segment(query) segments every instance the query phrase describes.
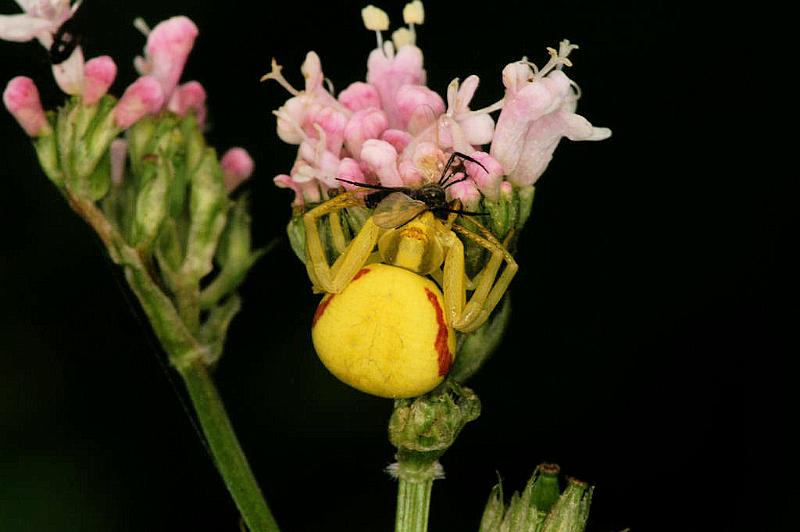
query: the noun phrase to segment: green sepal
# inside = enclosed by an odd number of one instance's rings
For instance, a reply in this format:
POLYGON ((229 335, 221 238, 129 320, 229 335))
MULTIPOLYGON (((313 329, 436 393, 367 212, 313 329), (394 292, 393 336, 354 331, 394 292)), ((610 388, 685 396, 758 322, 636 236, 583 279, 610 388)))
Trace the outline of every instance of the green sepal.
POLYGON ((138 175, 142 171, 141 166, 148 151, 156 131, 156 127, 157 123, 153 117, 148 116, 141 119, 131 126, 127 132, 126 137, 128 144, 128 150, 132 168, 132 175, 138 175))
POLYGON ((287 225, 286 231, 292 249, 299 260, 305 264, 305 243, 306 241, 305 228, 302 214, 295 214, 290 220, 287 225))
POLYGON ((56 134, 59 165, 64 176, 64 185, 71 190, 79 184, 75 182, 73 172, 73 149, 72 151, 74 130, 73 124, 77 111, 71 101, 63 107, 59 108, 56 121, 56 134))
POLYGON ((489 498, 485 506, 480 523, 479 532, 493 532, 500 531, 503 522, 504 508, 504 501, 503 496, 502 483, 498 482, 492 489, 490 493, 489 498))
POLYGON ((472 333, 459 334, 457 354, 455 361, 448 378, 452 379, 460 383, 466 382, 471 376, 475 374, 496 349, 499 345, 509 322, 511 311, 510 297, 507 292, 501 303, 482 326, 472 333))
POLYGON ((46 176, 59 188, 64 187, 64 176, 60 168, 58 150, 57 134, 53 133, 38 137, 33 141, 39 163, 46 176))
POLYGON ((219 272, 208 286, 201 291, 200 300, 201 309, 207 309, 214 305, 221 299, 235 291, 244 279, 247 273, 257 260, 267 252, 276 244, 277 240, 273 240, 266 248, 254 251, 252 249, 250 225, 251 221, 248 211, 247 197, 241 197, 229 212, 226 228, 220 239, 215 259, 220 268, 219 272))
POLYGON ((213 269, 212 259, 225 224, 227 211, 229 204, 221 173, 214 150, 209 148, 191 177, 191 188, 189 204, 190 223, 185 256, 181 271, 181 276, 189 276, 197 280, 201 279, 213 269))
POLYGON ((91 174, 86 178, 87 186, 87 198, 91 201, 97 201, 103 198, 109 191, 111 184, 111 167, 110 152, 106 151, 104 155, 95 166, 91 174))
POLYGON ((581 532, 585 529, 588 518, 594 489, 584 482, 570 478, 567 487, 552 507, 544 523, 542 532, 559 532, 563 531, 574 532, 581 532))
POLYGON ((188 113, 181 123, 180 128, 185 147, 186 171, 191 175, 202 161, 205 153, 206 145, 203 135, 198 126, 194 113, 188 113))
POLYGON ((75 134, 73 141, 74 159, 73 157, 74 172, 78 178, 91 175, 102 158, 108 154, 110 145, 114 138, 120 133, 120 129, 114 124, 113 111, 116 101, 112 96, 105 96, 95 105, 88 108, 81 105, 75 107, 78 111, 76 119, 75 134))
POLYGON ((208 317, 203 325, 199 335, 200 340, 207 350, 206 364, 212 364, 216 362, 222 354, 225 340, 229 326, 232 320, 241 308, 241 299, 236 295, 232 295, 225 300, 221 305, 214 306, 209 312, 208 317))
POLYGON ((155 255, 163 278, 168 288, 174 292, 176 287, 178 272, 183 260, 183 247, 180 240, 177 224, 174 219, 166 218, 159 233, 155 248, 155 255))
POLYGON ((517 195, 519 199, 519 212, 517 217, 516 228, 519 230, 525 225, 531 213, 535 194, 535 188, 532 186, 528 186, 517 189, 517 195))
POLYGON ((161 157, 155 160, 146 161, 143 166, 139 182, 139 187, 135 207, 132 244, 145 250, 149 249, 156 238, 167 213, 167 197, 169 182, 169 172, 161 161, 161 157))
POLYGON ((511 225, 509 202, 502 199, 495 201, 485 200, 483 202, 483 208, 489 215, 489 223, 487 228, 493 233, 498 240, 502 241, 509 229, 511 225))

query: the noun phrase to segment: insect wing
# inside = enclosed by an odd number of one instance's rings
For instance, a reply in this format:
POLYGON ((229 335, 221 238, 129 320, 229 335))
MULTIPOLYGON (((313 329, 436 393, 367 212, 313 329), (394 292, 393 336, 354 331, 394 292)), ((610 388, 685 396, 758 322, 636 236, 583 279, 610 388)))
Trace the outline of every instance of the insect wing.
POLYGON ((378 227, 389 229, 398 227, 408 222, 426 210, 428 206, 422 201, 416 200, 401 192, 393 192, 380 202, 376 208, 373 215, 373 220, 378 227))

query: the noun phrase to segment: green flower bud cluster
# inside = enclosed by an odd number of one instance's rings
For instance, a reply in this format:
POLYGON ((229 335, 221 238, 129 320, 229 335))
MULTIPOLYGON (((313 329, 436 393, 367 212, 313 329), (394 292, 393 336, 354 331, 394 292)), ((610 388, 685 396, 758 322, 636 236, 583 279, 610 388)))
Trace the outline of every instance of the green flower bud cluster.
POLYGON ((206 364, 214 363, 220 355, 229 323, 241 306, 236 290, 263 250, 253 250, 246 198, 229 199, 215 150, 208 146, 193 114, 182 117, 166 112, 141 119, 125 132, 126 154, 115 154, 111 143, 123 133, 113 122, 112 111, 117 100, 107 95, 97 105, 85 106, 75 97, 56 113, 50 113, 53 132, 34 140, 41 165, 48 177, 64 194, 72 208, 95 229, 115 262, 124 267, 126 278, 142 305, 170 359, 177 367, 199 360, 206 364))
POLYGON ((522 493, 514 492, 508 504, 504 504, 502 486, 500 482, 492 489, 481 520, 479 532, 582 532, 586 527, 593 491, 586 483, 571 478, 567 478, 567 487, 561 492, 559 485, 559 467, 554 464, 541 464, 534 472, 522 493))
POLYGON ((479 417, 481 406, 477 395, 470 389, 449 380, 432 392, 417 398, 396 400, 388 429, 390 442, 397 448, 398 468, 396 472, 397 476, 404 479, 419 482, 433 478, 436 471, 437 460, 453 443, 465 425, 479 417))

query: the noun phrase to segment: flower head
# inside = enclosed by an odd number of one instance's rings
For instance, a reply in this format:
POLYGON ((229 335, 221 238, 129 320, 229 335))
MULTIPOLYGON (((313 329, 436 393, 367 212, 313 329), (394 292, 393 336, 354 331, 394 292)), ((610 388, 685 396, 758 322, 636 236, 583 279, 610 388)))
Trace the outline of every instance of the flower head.
POLYGON ((390 24, 387 13, 371 5, 362 10, 364 25, 376 34, 376 46, 368 56, 365 80, 355 81, 336 96, 324 83, 320 58, 315 52, 309 52, 302 67, 305 83, 304 91, 295 89, 282 76, 280 66, 273 60, 272 71, 262 78, 275 80, 292 94, 276 112, 278 136, 287 143, 298 145, 298 155, 290 173, 277 176, 276 185, 296 191, 295 205, 325 200, 332 189, 357 187, 341 180, 392 187, 415 187, 438 179, 449 156, 455 151, 469 156, 482 164, 465 163, 466 180, 447 189, 449 199, 461 199, 463 204, 477 205, 481 198, 500 201, 506 182, 518 188, 533 185, 545 169, 560 139, 600 140, 609 136, 611 130, 595 127, 574 112, 578 97, 575 85, 562 71, 562 67, 572 65, 567 57, 575 46, 564 40, 558 51, 550 49, 551 59, 541 70, 525 59, 508 64, 501 74, 506 91, 503 99, 483 109, 469 108, 480 81, 475 74, 450 82, 444 99, 426 85, 423 53, 416 45, 416 26, 425 22, 423 4, 419 0, 407 4, 403 12, 405 27, 393 33, 391 41, 382 39, 390 24), (496 126, 491 113, 501 110, 496 126))

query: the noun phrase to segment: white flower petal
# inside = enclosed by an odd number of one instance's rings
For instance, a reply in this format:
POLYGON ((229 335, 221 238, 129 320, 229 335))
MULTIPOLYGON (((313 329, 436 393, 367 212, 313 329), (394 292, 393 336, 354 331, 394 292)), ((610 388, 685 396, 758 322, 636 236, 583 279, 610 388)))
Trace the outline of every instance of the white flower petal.
POLYGON ((27 42, 43 32, 51 30, 52 24, 49 20, 30 16, 26 14, 19 14, 17 15, 0 15, 0 40, 16 42, 27 42))
POLYGON ((56 82, 63 92, 72 95, 78 95, 82 93, 84 82, 84 58, 81 47, 78 46, 66 61, 52 67, 53 74, 56 82))

